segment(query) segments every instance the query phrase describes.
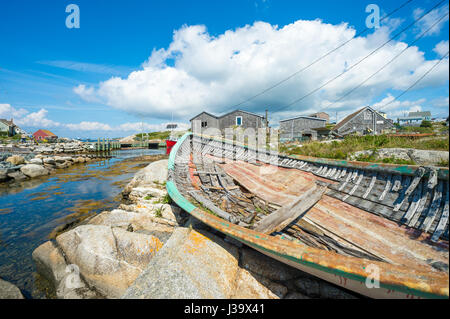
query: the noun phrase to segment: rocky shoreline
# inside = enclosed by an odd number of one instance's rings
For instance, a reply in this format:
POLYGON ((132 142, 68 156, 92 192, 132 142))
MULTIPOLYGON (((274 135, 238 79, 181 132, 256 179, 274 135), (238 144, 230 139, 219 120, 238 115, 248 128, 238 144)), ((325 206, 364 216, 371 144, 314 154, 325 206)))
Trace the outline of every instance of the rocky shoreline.
POLYGON ((59 143, 42 146, 24 145, 18 145, 21 147, 14 147, 10 145, 6 148, 2 148, 2 154, 0 154, 0 183, 21 181, 41 176, 49 175, 56 169, 66 168, 74 164, 100 160, 106 156, 89 153, 90 147, 87 143, 77 142, 79 143, 59 143))
POLYGON ((167 160, 161 160, 150 164, 138 172, 122 192, 124 202, 116 209, 103 212, 85 221, 80 225, 57 236, 55 240, 44 243, 33 252, 33 258, 39 275, 48 282, 54 298, 140 298, 183 298, 192 299, 215 298, 279 298, 298 299, 321 298, 356 298, 353 294, 265 256, 256 251, 228 238, 199 222, 171 202, 164 187, 167 177, 167 160))

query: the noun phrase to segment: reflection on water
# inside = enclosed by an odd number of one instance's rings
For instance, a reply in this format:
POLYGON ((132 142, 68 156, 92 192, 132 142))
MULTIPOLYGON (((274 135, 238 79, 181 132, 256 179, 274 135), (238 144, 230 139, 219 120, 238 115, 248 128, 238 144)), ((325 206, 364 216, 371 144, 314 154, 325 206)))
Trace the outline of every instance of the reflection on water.
POLYGON ((29 180, 7 185, 0 185, 0 277, 17 285, 27 297, 41 298, 44 294, 36 288, 34 277, 34 267, 31 256, 34 249, 63 230, 65 225, 82 220, 93 214, 116 207, 120 200, 120 192, 125 185, 130 180, 137 170, 147 165, 152 159, 145 155, 163 154, 164 150, 126 150, 113 152, 113 158, 101 161, 74 165, 66 169, 58 170, 52 175, 29 180))

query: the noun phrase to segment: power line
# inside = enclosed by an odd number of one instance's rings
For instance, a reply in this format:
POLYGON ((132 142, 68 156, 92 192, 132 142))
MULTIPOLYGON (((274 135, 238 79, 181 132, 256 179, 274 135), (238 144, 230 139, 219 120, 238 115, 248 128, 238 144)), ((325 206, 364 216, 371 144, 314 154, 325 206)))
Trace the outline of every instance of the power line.
POLYGON ((327 106, 327 108, 329 108, 349 95, 357 89, 384 69, 395 60, 402 54, 427 34, 433 27, 439 23, 445 18, 447 17, 449 13, 448 12, 444 15, 434 23, 425 31, 410 44, 379 69, 355 87, 339 98, 327 106))
MULTIPOLYGON (((231 106, 232 109, 239 106, 254 99, 254 98, 258 97, 275 88, 297 75, 304 71, 318 62, 336 51, 358 37, 366 33, 370 28, 366 27, 365 29, 358 33, 350 39, 342 43, 342 44, 323 55, 318 58, 309 64, 299 70, 295 72, 271 86, 258 93, 235 105, 231 106)), ((392 15, 401 9, 414 0, 408 0, 379 20, 380 22, 384 20, 392 15)))
POLYGON ((374 54, 383 47, 390 42, 396 38, 401 34, 410 28, 427 15, 433 10, 447 0, 442 0, 435 5, 419 18, 414 20, 413 22, 396 34, 391 38, 373 51, 344 71, 338 75, 331 79, 326 82, 317 88, 288 104, 282 107, 275 109, 275 112, 286 108, 301 101, 307 97, 313 94, 324 87, 337 79, 355 67, 374 54))
POLYGON ((402 96, 406 93, 416 85, 438 65, 449 55, 449 51, 447 51, 447 53, 439 59, 440 60, 436 63, 429 69, 417 80, 410 86, 400 94, 394 98, 394 99, 387 103, 377 109, 377 111, 379 111, 383 108, 389 105, 402 96))

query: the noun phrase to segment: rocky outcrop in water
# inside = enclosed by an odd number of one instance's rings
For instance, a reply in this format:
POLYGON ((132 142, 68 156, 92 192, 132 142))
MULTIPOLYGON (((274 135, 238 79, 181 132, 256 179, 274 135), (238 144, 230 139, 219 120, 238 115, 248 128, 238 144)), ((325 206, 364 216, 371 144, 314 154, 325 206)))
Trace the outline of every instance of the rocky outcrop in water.
POLYGON ((56 169, 66 168, 74 164, 90 162, 100 158, 95 155, 91 154, 64 156, 57 155, 53 156, 38 154, 39 155, 28 154, 23 156, 21 155, 3 156, 4 160, 0 162, 0 182, 21 181, 32 178, 48 175, 56 169))
POLYGON ((13 152, 18 149, 28 152, 39 154, 53 154, 66 153, 68 154, 85 153, 93 150, 91 144, 78 141, 70 141, 72 142, 49 143, 45 143, 37 145, 29 142, 25 143, 21 143, 1 145, 0 146, 7 150, 9 149, 13 152))
POLYGON ((24 299, 24 298, 20 290, 14 285, 8 282, 1 279, 0 280, 0 299, 24 299))
MULTIPOLYGON (((149 262, 173 233, 174 227, 179 225, 174 215, 175 207, 163 202, 166 194, 164 190, 163 181, 167 176, 167 160, 152 163, 148 166, 153 169, 144 169, 145 175, 141 182, 132 181, 137 188, 130 188, 130 194, 133 200, 128 199, 128 203, 122 205, 117 209, 100 213, 85 223, 56 237, 55 243, 47 242, 36 249, 33 253, 33 259, 36 263, 39 274, 50 282, 54 288, 58 298, 119 298, 146 267, 149 262)), ((137 176, 143 177, 142 173, 137 176)), ((60 159, 56 158, 55 163, 60 159)))

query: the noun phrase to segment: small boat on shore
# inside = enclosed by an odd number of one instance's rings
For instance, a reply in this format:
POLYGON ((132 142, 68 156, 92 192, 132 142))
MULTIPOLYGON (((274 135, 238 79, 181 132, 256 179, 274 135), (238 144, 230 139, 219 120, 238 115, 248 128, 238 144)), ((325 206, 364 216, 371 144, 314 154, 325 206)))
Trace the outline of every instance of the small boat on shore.
POLYGON ((173 147, 177 142, 176 140, 168 139, 166 141, 166 153, 167 155, 170 154, 171 151, 173 147))
POLYGON ((171 134, 170 135, 166 140, 166 155, 169 155, 173 147, 177 142, 178 139, 174 136, 174 132, 173 130, 177 128, 177 124, 167 124, 166 128, 171 130, 171 134))
POLYGON ((173 201, 193 216, 213 228, 277 260, 334 284, 372 298, 449 298, 449 262, 448 229, 449 199, 448 168, 441 168, 345 161, 299 156, 283 156, 273 152, 255 150, 243 144, 208 136, 186 133, 174 146, 169 158, 167 190, 173 201))

